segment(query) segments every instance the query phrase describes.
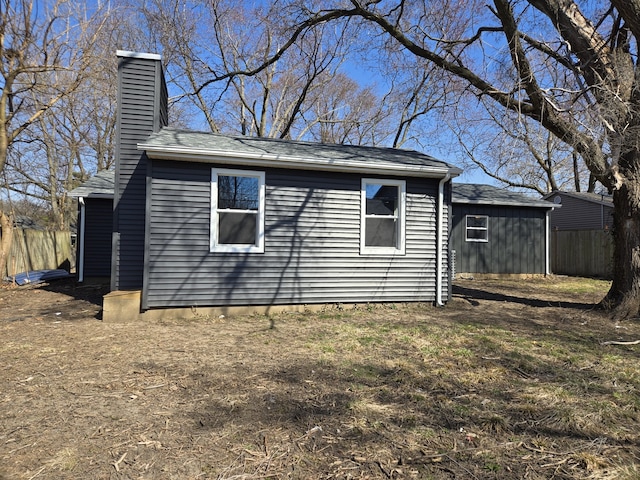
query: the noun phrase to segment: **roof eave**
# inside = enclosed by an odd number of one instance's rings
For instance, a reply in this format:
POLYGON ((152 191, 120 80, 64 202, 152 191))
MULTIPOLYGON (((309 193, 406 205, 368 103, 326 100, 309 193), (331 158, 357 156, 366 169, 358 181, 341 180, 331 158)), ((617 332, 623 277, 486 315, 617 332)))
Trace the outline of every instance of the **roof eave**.
POLYGON ((500 206, 512 206, 516 207, 537 208, 555 209, 560 207, 560 205, 553 204, 550 202, 545 202, 550 204, 546 205, 539 203, 526 203, 518 202, 500 201, 480 200, 458 199, 453 198, 452 201, 453 204, 464 204, 477 205, 500 206))
POLYGON ((156 146, 142 143, 138 145, 138 149, 146 151, 148 157, 152 159, 212 163, 223 163, 228 165, 254 167, 272 167, 322 171, 345 172, 388 175, 397 175, 434 178, 442 178, 448 175, 452 178, 461 174, 462 170, 456 167, 448 166, 438 167, 419 165, 405 164, 400 167, 388 164, 371 164, 364 166, 359 162, 353 162, 342 160, 320 161, 297 157, 267 154, 255 154, 243 152, 231 152, 179 147, 156 146))
POLYGON ((112 199, 115 197, 114 196, 113 192, 98 192, 82 193, 78 193, 70 192, 68 197, 75 198, 97 198, 112 199))

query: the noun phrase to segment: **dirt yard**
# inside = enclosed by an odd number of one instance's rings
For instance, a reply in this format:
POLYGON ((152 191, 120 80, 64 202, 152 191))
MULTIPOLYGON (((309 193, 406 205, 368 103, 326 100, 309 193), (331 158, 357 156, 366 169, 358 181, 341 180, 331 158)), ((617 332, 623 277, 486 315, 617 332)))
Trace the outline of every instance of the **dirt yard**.
POLYGON ((441 309, 426 305, 366 305, 347 309, 336 306, 321 312, 223 318, 201 317, 179 322, 103 324, 100 320, 100 288, 77 287, 68 279, 39 286, 0 288, 0 362, 0 479, 404 479, 640 479, 640 345, 602 343, 640 340, 640 320, 616 324, 591 306, 606 293, 606 282, 551 278, 519 281, 457 281, 453 302, 441 309))

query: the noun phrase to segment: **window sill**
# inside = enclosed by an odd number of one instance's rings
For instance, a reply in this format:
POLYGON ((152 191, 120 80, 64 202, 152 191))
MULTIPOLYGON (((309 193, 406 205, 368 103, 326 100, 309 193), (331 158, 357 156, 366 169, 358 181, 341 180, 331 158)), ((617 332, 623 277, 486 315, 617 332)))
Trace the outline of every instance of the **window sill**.
POLYGON ((405 249, 385 248, 376 248, 370 247, 368 248, 360 248, 360 256, 405 256, 405 249))
POLYGON ((217 246, 212 246, 210 249, 210 253, 230 253, 234 254, 253 253, 264 254, 264 247, 250 246, 243 246, 219 245, 217 246))

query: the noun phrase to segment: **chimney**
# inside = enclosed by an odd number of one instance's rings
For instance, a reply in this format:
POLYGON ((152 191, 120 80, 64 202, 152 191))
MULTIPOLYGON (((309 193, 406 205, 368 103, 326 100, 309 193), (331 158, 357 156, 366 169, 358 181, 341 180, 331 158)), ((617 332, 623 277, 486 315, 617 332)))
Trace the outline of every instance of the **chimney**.
POLYGON ((145 222, 147 159, 146 154, 137 149, 137 144, 147 139, 149 135, 159 130, 168 123, 168 95, 161 63, 161 56, 154 54, 117 51, 118 63, 118 96, 116 147, 116 163, 114 193, 114 205, 112 247, 111 290, 137 290, 142 288, 145 250, 145 222))

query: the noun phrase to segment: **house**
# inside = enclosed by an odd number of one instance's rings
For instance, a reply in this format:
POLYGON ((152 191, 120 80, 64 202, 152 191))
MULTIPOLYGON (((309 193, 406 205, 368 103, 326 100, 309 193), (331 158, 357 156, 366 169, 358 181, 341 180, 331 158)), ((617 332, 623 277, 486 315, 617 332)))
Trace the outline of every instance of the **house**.
POLYGON ((453 213, 450 242, 453 253, 455 274, 502 274, 521 275, 550 274, 549 214, 558 206, 550 202, 531 198, 524 195, 488 185, 453 183, 452 194, 453 213))
MULTIPOLYGON (((449 234, 451 179, 462 171, 422 153, 385 148, 321 144, 214 134, 168 128, 167 123, 167 92, 159 56, 119 51, 118 90, 119 103, 111 237, 111 292, 104 299, 104 320, 229 311, 235 308, 268 311, 273 308, 306 308, 312 305, 420 301, 443 304, 449 299, 449 234)), ((91 220, 91 186, 75 193, 84 203, 84 235, 107 219, 91 220)), ((89 240, 84 238, 84 275, 95 262, 89 254, 89 240)))
POLYGON ((560 231, 569 230, 610 230, 613 224, 613 205, 612 196, 605 194, 599 194, 587 192, 570 192, 554 191, 543 196, 544 200, 552 201, 555 205, 562 205, 562 208, 553 211, 550 216, 550 221, 551 229, 560 231))

